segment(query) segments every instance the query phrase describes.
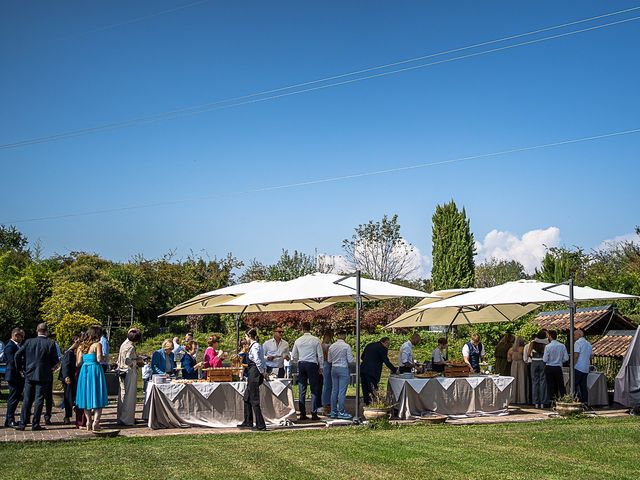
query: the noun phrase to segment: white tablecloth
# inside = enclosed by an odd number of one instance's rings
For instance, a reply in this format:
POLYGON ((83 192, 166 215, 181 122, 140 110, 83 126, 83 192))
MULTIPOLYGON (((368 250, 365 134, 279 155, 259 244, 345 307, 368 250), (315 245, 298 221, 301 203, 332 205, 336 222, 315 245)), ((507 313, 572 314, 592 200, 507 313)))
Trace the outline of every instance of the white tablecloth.
MULTIPOLYGON (((587 405, 592 406, 608 405, 609 403, 606 376, 600 372, 590 372, 587 377, 588 398, 587 405)), ((570 390, 570 378, 569 371, 562 370, 565 382, 565 386, 568 393, 570 390)), ((577 396, 577 391, 575 393, 577 396)))
POLYGON ((407 419, 431 412, 435 412, 446 415, 486 415, 506 413, 509 405, 514 378, 510 377, 483 376, 455 378, 437 377, 429 379, 414 378, 410 379, 394 376, 390 376, 388 384, 388 394, 396 404, 395 408, 398 418, 407 419))
MULTIPOLYGON (((219 427, 234 427, 243 421, 244 417, 243 395, 247 387, 247 382, 213 382, 209 383, 174 384, 148 384, 143 414, 143 418, 148 421, 148 426, 153 429, 166 428, 176 428, 192 426, 219 427)), ((263 415, 267 424, 281 424, 295 417, 295 409, 290 380, 280 379, 269 382, 265 382, 260 388, 261 406, 263 415)))

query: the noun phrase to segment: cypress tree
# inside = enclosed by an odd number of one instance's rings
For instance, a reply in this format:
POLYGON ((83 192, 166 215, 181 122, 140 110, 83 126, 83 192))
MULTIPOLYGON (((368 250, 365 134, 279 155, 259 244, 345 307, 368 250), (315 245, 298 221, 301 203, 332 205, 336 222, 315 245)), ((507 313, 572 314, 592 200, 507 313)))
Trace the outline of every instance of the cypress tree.
POLYGON ((475 271, 474 258, 475 253, 474 237, 470 229, 470 221, 464 208, 460 211, 453 200, 443 205, 437 205, 432 220, 432 254, 433 258, 432 279, 433 290, 437 290, 457 288, 468 288, 474 286, 474 275, 475 271))

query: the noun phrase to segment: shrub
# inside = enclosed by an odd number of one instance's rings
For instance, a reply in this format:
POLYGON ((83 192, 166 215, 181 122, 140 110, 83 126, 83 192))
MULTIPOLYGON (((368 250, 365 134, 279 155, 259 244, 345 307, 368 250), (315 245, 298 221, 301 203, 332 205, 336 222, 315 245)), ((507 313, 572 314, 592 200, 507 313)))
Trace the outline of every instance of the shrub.
POLYGON ((54 331, 59 345, 64 348, 70 345, 72 337, 81 332, 94 325, 101 325, 98 320, 91 316, 78 313, 67 313, 62 318, 54 327, 54 331))

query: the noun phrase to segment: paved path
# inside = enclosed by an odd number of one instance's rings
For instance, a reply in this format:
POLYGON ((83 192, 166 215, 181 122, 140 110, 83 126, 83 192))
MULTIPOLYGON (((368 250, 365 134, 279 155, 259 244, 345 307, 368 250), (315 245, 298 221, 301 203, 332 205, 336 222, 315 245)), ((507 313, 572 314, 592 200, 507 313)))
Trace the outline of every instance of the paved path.
MULTIPOLYGON (((45 431, 33 432, 28 428, 24 431, 17 431, 11 428, 0 428, 0 443, 7 442, 40 441, 56 441, 90 439, 95 438, 94 433, 76 429, 74 425, 62 425, 63 416, 59 409, 54 408, 53 425, 47 426, 45 431)), ((103 410, 102 424, 103 428, 120 428, 120 436, 137 437, 167 435, 221 434, 247 432, 248 435, 254 433, 234 428, 207 428, 195 427, 180 429, 152 430, 140 421, 136 426, 128 427, 118 427, 116 423, 116 409, 114 405, 103 410)), ((447 420, 447 424, 458 425, 525 422, 544 421, 554 417, 554 413, 550 410, 538 410, 531 408, 510 407, 509 415, 454 419, 447 420)), ((290 430, 305 429, 334 428, 348 422, 300 422, 288 427, 269 428, 269 430, 290 430)), ((628 410, 600 409, 593 412, 599 416, 628 416, 628 410)), ((142 404, 138 403, 136 418, 141 418, 142 412, 142 404)), ((1 405, 0 410, 0 418, 4 420, 5 405, 1 405)), ((402 424, 414 423, 409 421, 401 421, 402 424)))

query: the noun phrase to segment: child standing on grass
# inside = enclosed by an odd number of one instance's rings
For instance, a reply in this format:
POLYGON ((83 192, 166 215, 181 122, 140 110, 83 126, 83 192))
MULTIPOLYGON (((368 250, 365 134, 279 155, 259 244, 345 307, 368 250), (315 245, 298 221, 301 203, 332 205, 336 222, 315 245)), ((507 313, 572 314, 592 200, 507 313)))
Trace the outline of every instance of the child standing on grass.
POLYGON ((145 399, 146 399, 146 395, 148 383, 151 378, 152 374, 152 369, 151 367, 149 358, 148 357, 144 359, 144 364, 142 368, 143 387, 143 391, 145 399))

